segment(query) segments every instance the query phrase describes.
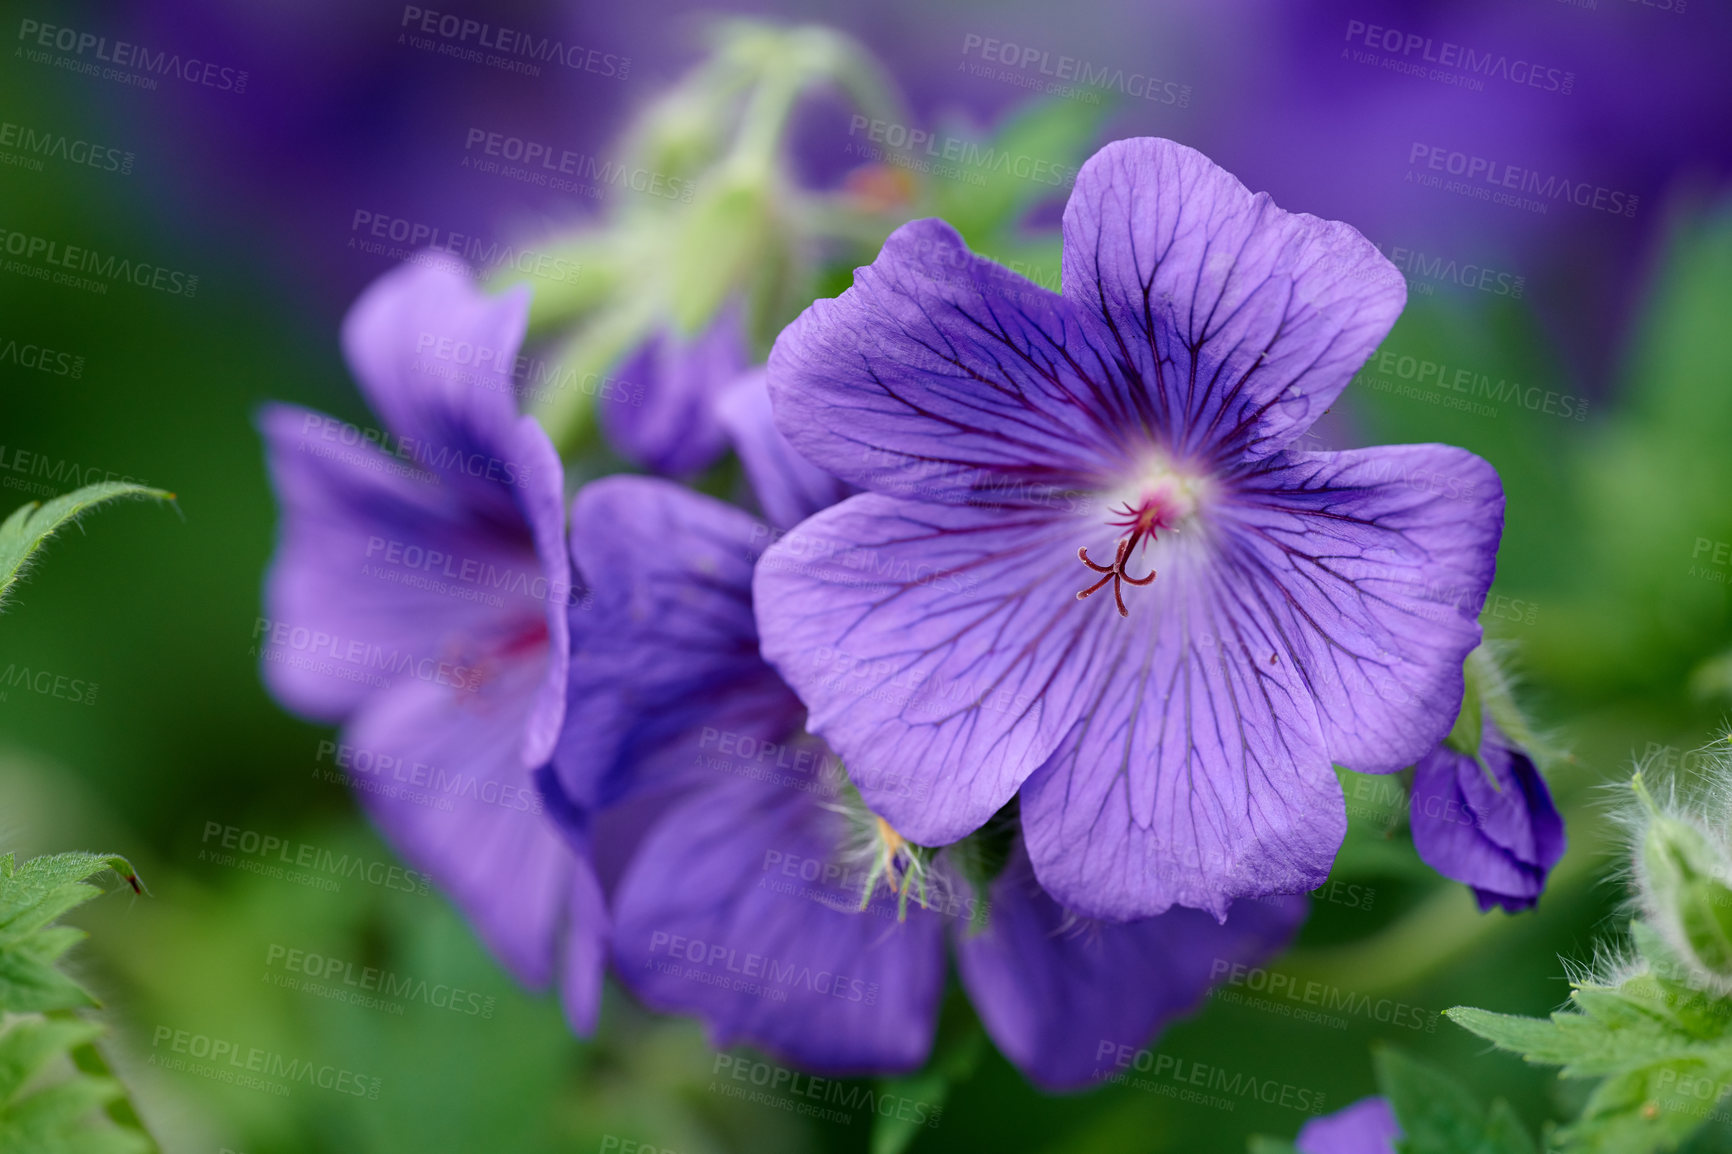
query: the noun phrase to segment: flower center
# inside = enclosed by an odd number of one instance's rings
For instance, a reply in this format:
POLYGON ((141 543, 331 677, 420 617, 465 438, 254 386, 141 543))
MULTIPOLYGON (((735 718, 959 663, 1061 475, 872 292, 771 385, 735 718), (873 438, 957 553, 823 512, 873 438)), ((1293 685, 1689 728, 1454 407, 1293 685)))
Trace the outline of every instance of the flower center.
POLYGON ((1112 563, 1104 564, 1090 558, 1086 545, 1078 549, 1078 558, 1091 571, 1102 575, 1098 581, 1075 594, 1078 600, 1085 600, 1111 583, 1118 612, 1121 617, 1129 617, 1123 594, 1124 584, 1140 587, 1149 586, 1158 575, 1152 566, 1144 577, 1132 576, 1129 566, 1136 550, 1156 540, 1159 531, 1177 531, 1195 515, 1201 497, 1202 481, 1178 473, 1163 465, 1156 465, 1147 470, 1139 483, 1119 495, 1119 503, 1109 505, 1110 517, 1106 524, 1121 531, 1112 563))

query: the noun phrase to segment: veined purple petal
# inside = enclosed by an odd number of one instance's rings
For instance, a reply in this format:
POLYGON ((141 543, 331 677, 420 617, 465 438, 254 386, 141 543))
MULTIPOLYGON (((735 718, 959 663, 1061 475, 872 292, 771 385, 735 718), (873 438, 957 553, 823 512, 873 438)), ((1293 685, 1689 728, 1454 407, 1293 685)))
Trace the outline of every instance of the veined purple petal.
POLYGON ((1533 907, 1543 891, 1548 874, 1567 848, 1564 825, 1544 780, 1531 758, 1502 734, 1487 711, 1480 750, 1484 768, 1472 757, 1442 744, 1416 764, 1410 806, 1413 841, 1420 858, 1437 871, 1472 888, 1482 912, 1497 904, 1512 912, 1533 907))
POLYGON ((372 755, 372 764, 398 766, 413 785, 351 773, 359 799, 395 849, 456 903, 490 948, 521 982, 538 987, 548 984, 554 973, 556 932, 563 922, 574 858, 555 827, 541 811, 532 777, 517 755, 516 744, 535 685, 533 677, 514 671, 464 698, 435 683, 413 680, 378 694, 366 704, 344 734, 345 742, 372 755))
POLYGON ((1376 1096, 1362 1099, 1332 1114, 1313 1119, 1301 1129, 1295 1143, 1301 1154, 1395 1154, 1395 1143, 1403 1134, 1386 1099, 1376 1096))
POLYGON ((1282 455, 1237 478, 1195 527, 1163 540, 1149 556, 1159 575, 1127 622, 1111 621, 1092 660, 1108 673, 1055 754, 1024 786, 1022 817, 1036 873, 1056 898, 1082 913, 1115 919, 1148 916, 1174 903, 1210 910, 1222 918, 1231 898, 1309 890, 1324 881, 1346 829, 1345 809, 1332 764, 1378 773, 1409 765, 1442 737, 1462 700, 1461 664, 1481 635, 1475 616, 1491 580, 1503 496, 1494 471, 1473 455, 1441 446, 1408 446, 1334 454, 1282 455))
POLYGON ((944 972, 942 919, 912 904, 905 922, 879 904, 862 913, 856 909, 861 891, 844 883, 865 878, 837 858, 847 819, 803 793, 750 781, 728 780, 694 794, 669 811, 643 844, 615 894, 614 964, 622 980, 656 1010, 693 1013, 704 1020, 717 1048, 748 1043, 809 1070, 839 1075, 903 1072, 920 1066, 930 1048, 944 972))
POLYGON ((582 1037, 592 1033, 598 1021, 612 920, 597 867, 589 815, 572 804, 549 765, 535 771, 532 779, 546 817, 562 836, 571 854, 568 891, 563 926, 559 929, 556 956, 561 1000, 569 1025, 582 1037))
POLYGON ((704 330, 689 338, 667 330, 652 335, 617 371, 623 380, 637 387, 633 403, 600 405, 600 423, 608 438, 625 457, 646 468, 673 477, 689 477, 710 465, 726 450, 726 439, 715 413, 715 402, 723 390, 746 368, 748 351, 741 313, 738 305, 725 308, 704 330))
POLYGON ((964 921, 952 928, 959 969, 974 1006, 999 1049, 1032 1080, 1048 1090, 1074 1090, 1109 1079, 1120 1067, 1118 1059, 1145 1046, 1170 1019, 1196 1010, 1213 982, 1237 965, 1256 966, 1283 947, 1305 918, 1306 902, 1302 896, 1236 903, 1224 925, 1201 911, 1180 909, 1152 918, 1123 923, 1099 923, 1072 916, 1038 885, 1021 844, 992 888, 986 929, 974 933, 964 921))
POLYGON ((569 682, 569 719, 554 759, 564 789, 582 807, 606 805, 636 786, 689 771, 704 756, 703 730, 713 730, 761 742, 779 742, 798 727, 802 705, 761 658, 751 602, 752 567, 772 531, 738 509, 669 481, 621 475, 591 482, 572 504, 571 553, 593 599, 571 615, 581 641, 574 647, 569 682))
POLYGON ((786 530, 813 514, 840 501, 856 490, 803 457, 784 437, 775 425, 767 384, 767 370, 759 369, 741 376, 718 400, 717 414, 728 434, 769 523, 786 530))
POLYGON ((1057 746, 1108 671, 1098 663, 1103 638, 1127 633, 1116 617, 1105 630, 1099 605, 1078 605, 1078 544, 1102 545, 1106 533, 1062 512, 921 503, 873 493, 856 496, 809 519, 772 546, 758 565, 754 591, 764 654, 809 707, 808 727, 841 755, 868 805, 917 843, 941 846, 964 836, 990 818, 1057 746))
POLYGON ((854 286, 834 300, 818 300, 782 332, 769 358, 769 385, 778 425, 799 452, 853 485, 878 492, 955 503, 1021 504, 1095 483, 1121 455, 1118 438, 1106 425, 1119 403, 1111 386, 1112 370, 1089 345, 1073 308, 1060 297, 968 251, 953 227, 937 219, 905 224, 889 237, 874 264, 856 271, 854 286))
POLYGON ((1064 216, 1063 293, 1089 321, 1092 341, 1122 358, 1142 384, 1135 411, 1176 458, 1214 461, 1263 457, 1289 444, 1324 412, 1388 332, 1405 304, 1406 287, 1400 272, 1351 226, 1278 209, 1266 193, 1252 195, 1236 178, 1193 149, 1156 137, 1111 142, 1081 168, 1064 216))
POLYGON ((382 417, 393 454, 437 475, 456 487, 472 489, 478 501, 495 503, 528 465, 499 455, 498 450, 518 416, 512 369, 527 328, 530 292, 523 286, 495 297, 480 293, 462 262, 425 253, 420 259, 401 265, 372 283, 345 317, 342 344, 355 377, 373 410, 382 417))

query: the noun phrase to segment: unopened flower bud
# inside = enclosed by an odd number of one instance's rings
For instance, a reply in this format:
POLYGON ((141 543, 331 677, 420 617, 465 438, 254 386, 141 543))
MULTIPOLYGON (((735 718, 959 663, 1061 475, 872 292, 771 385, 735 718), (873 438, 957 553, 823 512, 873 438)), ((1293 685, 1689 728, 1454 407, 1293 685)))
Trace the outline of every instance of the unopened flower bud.
POLYGON ((1726 883, 1732 872, 1727 846, 1691 816, 1661 808, 1637 772, 1631 784, 1645 811, 1635 859, 1636 873, 1646 917, 1705 987, 1732 994, 1732 887, 1726 883))

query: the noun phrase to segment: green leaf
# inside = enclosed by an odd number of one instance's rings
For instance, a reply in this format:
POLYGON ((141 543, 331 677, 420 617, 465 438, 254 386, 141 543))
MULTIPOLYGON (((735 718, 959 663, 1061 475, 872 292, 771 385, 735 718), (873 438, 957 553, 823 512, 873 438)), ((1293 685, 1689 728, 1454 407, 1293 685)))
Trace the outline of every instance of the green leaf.
POLYGON ((1559 1149, 1575 1154, 1643 1154, 1674 1149, 1707 1119, 1732 1079, 1732 1002, 1677 980, 1676 960, 1655 932, 1638 922, 1632 928, 1640 953, 1651 965, 1611 986, 1582 981, 1572 992, 1571 1006, 1544 1019, 1522 1018, 1459 1006, 1446 1012, 1455 1023, 1532 1063, 1559 1066, 1563 1078, 1602 1077, 1577 1121, 1559 1132, 1559 1149))
POLYGON ((1405 1135, 1397 1143, 1399 1154, 1534 1154, 1533 1142, 1508 1106, 1500 1100, 1487 1113, 1460 1083, 1435 1067, 1392 1048, 1380 1048, 1374 1056, 1378 1083, 1405 1135))
POLYGON ((115 871, 142 893, 136 873, 125 858, 114 855, 70 853, 35 858, 17 867, 11 854, 0 857, 0 1011, 21 1013, 93 1005, 96 1001, 79 985, 55 969, 55 962, 84 935, 76 928, 50 925, 59 917, 103 892, 86 880, 109 869, 115 871))
POLYGON ((27 1018, 14 1022, 0 1037, 0 1150, 32 1154, 150 1154, 155 1144, 140 1130, 113 1126, 96 1116, 124 1097, 124 1090, 113 1078, 88 1074, 79 1069, 76 1052, 92 1046, 102 1027, 76 1019, 27 1018), (71 1075, 46 1081, 58 1059, 70 1064, 71 1075))
POLYGON ((51 499, 45 503, 30 502, 15 510, 0 526, 0 608, 4 607, 9 592, 23 574, 32 556, 55 532, 87 511, 102 503, 127 497, 144 497, 172 501, 175 494, 135 484, 118 482, 100 482, 51 499))

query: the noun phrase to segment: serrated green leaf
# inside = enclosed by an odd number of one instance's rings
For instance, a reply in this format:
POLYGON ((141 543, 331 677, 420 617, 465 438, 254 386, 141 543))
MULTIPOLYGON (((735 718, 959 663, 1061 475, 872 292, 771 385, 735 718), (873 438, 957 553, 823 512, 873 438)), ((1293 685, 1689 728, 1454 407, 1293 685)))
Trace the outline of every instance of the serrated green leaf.
POLYGON ((0 1037, 0 1150, 22 1154, 150 1154, 155 1145, 142 1130, 115 1126, 99 1117, 99 1112, 124 1099, 124 1088, 112 1078, 81 1072, 75 1056, 80 1049, 90 1050, 102 1027, 75 1018, 29 1019, 14 1022, 0 1037), (24 1093, 26 1087, 36 1085, 58 1058, 71 1062, 72 1075, 24 1093))
POLYGON ((1705 1076, 1706 1068, 1698 1063, 1683 1062, 1662 1065, 1606 1079, 1594 1090, 1578 1121, 1558 1131, 1559 1148, 1572 1154, 1644 1154, 1672 1150, 1694 1132, 1712 1109, 1712 1101, 1668 1104, 1663 1085, 1676 1086, 1682 1081, 1705 1076))
POLYGON ((0 1035, 0 1109, 4 1107, 32 1076, 42 1069, 52 1058, 67 1053, 74 1046, 100 1035, 101 1027, 92 1023, 54 1019, 31 1018, 19 1021, 0 1035))
POLYGON ((53 498, 44 503, 30 502, 15 510, 0 526, 0 609, 3 609, 10 590, 24 572, 33 554, 57 531, 97 505, 128 497, 144 497, 172 501, 174 494, 161 490, 124 482, 101 482, 53 498))
POLYGON ((1404 1133, 1396 1145, 1400 1154, 1534 1154, 1532 1142, 1519 1120, 1503 1101, 1495 1102, 1488 1113, 1460 1083, 1439 1069, 1394 1048, 1380 1048, 1374 1056, 1378 1084, 1404 1133))
POLYGON ((138 888, 136 873, 125 859, 114 855, 71 853, 35 858, 18 867, 9 856, 0 860, 0 1011, 31 1012, 96 1005, 95 999, 54 965, 84 934, 76 928, 49 924, 59 917, 103 892, 86 880, 106 870, 115 870, 138 888))

